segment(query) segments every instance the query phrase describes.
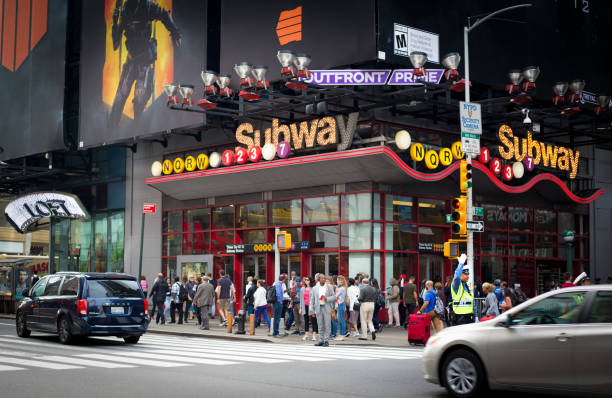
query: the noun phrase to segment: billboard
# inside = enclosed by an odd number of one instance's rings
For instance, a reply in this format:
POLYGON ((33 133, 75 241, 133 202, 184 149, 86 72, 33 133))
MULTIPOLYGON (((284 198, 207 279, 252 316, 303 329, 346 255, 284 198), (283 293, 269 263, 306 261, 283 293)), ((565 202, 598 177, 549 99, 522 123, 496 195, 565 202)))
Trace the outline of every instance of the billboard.
MULTIPOLYGON (((507 12, 480 25, 470 33, 470 75, 472 81, 500 88, 508 83, 507 73, 512 69, 520 69, 532 65, 541 67, 541 74, 537 81, 537 96, 549 100, 554 95, 551 88, 555 82, 581 78, 587 81, 586 91, 607 94, 612 88, 607 75, 608 55, 604 49, 608 47, 609 21, 612 16, 612 8, 607 0, 564 1, 542 0, 533 3, 532 7, 507 12)), ((411 50, 427 51, 429 59, 439 62, 445 54, 456 51, 463 56, 459 71, 463 77, 464 59, 463 28, 467 23, 467 18, 472 17, 472 25, 480 17, 502 8, 517 5, 516 1, 498 1, 478 0, 449 3, 443 0, 433 0, 425 2, 408 2, 400 0, 380 0, 378 14, 378 50, 385 53, 386 61, 395 65, 411 66, 408 55, 411 50)), ((426 68, 441 68, 439 64, 428 62, 426 68)))
POLYGON ((221 35, 220 74, 232 73, 234 85, 237 80, 232 65, 245 61, 255 65, 265 65, 269 67, 268 80, 279 80, 281 67, 276 57, 277 50, 291 50, 297 53, 308 53, 312 58, 311 69, 327 69, 376 59, 375 2, 370 0, 339 0, 335 1, 313 0, 308 1, 290 0, 273 0, 256 3, 245 0, 224 0, 221 6, 221 35))
POLYGON ((83 3, 81 59, 79 147, 86 147, 106 144, 180 127, 201 123, 203 119, 201 114, 196 113, 169 111, 166 107, 167 98, 163 90, 165 84, 186 82, 197 83, 201 71, 205 68, 206 38, 206 0, 91 0, 83 3))
POLYGON ((0 0, 0 81, 3 87, 0 91, 0 104, 2 104, 2 121, 0 125, 0 161, 63 148, 63 120, 62 116, 64 92, 66 26, 67 14, 67 2, 62 0, 0 0))

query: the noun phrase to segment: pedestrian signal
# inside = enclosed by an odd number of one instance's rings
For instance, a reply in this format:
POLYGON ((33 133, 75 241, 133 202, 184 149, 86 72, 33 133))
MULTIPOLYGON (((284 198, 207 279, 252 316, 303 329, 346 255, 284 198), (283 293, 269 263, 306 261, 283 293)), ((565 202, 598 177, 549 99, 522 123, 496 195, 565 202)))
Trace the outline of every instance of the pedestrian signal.
POLYGON ((277 242, 276 242, 278 250, 282 252, 286 252, 290 250, 292 245, 291 236, 290 234, 284 231, 280 231, 277 235, 277 242))

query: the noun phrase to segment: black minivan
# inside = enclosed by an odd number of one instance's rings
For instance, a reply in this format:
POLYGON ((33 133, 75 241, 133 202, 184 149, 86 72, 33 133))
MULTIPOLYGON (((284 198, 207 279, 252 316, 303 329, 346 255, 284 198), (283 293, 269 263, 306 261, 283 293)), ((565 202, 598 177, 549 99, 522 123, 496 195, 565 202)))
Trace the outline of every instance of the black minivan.
POLYGON ((76 336, 115 336, 123 338, 127 344, 135 344, 146 331, 150 320, 148 314, 148 303, 136 278, 123 273, 93 273, 59 272, 42 278, 31 288, 17 308, 16 319, 17 336, 28 337, 32 330, 57 333, 61 343, 67 344, 76 336))

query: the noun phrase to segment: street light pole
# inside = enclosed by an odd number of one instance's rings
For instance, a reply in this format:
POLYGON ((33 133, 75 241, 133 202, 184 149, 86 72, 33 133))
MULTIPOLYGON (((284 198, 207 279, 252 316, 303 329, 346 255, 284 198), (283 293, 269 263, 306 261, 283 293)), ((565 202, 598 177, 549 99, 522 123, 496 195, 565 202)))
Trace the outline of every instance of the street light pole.
MULTIPOLYGON (((465 102, 470 103, 470 84, 469 61, 469 33, 474 29, 487 20, 497 15, 514 9, 533 6, 531 5, 533 4, 527 3, 504 8, 491 13, 482 18, 477 20, 473 25, 469 26, 469 19, 468 22, 468 26, 464 26, 464 58, 465 92, 465 102)), ((473 232, 468 230, 467 233, 467 249, 469 276, 469 282, 473 290, 474 284, 474 255, 473 232)), ((472 198, 472 187, 470 186, 467 190, 467 199, 466 203, 467 221, 473 221, 472 198)), ((471 156, 467 155, 467 161, 471 166, 471 156)))

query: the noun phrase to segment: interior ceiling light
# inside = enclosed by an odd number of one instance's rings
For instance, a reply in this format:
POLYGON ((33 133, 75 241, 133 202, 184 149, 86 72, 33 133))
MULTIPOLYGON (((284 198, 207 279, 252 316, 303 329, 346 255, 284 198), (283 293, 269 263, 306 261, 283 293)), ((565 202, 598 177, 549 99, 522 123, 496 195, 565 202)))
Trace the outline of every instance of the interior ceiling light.
POLYGON ((555 106, 556 105, 564 103, 564 97, 567 91, 568 87, 568 83, 566 82, 558 82, 553 85, 553 91, 555 95, 552 100, 555 106))
POLYGON ((421 76, 425 75, 426 71, 424 67, 428 59, 426 53, 418 51, 414 51, 409 54, 409 58, 414 69, 413 73, 415 77, 416 76, 421 76))

